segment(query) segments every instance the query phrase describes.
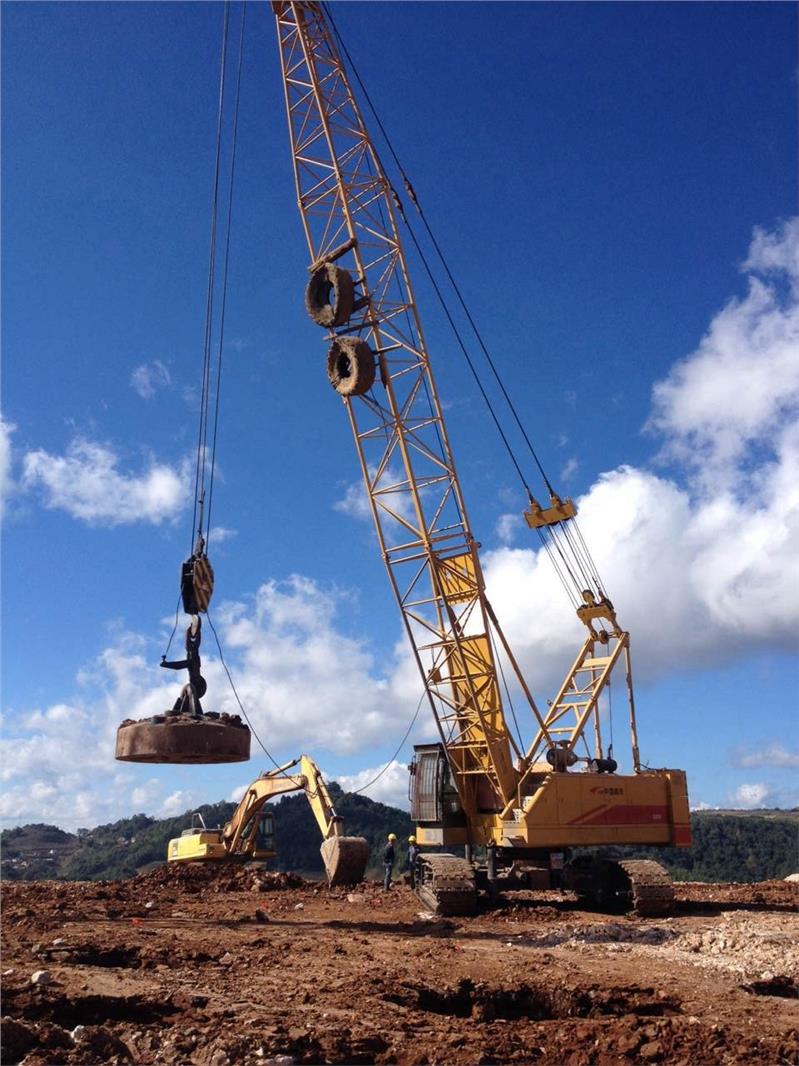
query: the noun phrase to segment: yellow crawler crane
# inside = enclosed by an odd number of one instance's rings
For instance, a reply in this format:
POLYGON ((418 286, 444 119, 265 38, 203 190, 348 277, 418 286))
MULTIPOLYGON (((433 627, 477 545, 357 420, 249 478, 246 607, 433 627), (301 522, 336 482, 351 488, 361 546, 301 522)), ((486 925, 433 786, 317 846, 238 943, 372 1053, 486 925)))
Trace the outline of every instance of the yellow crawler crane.
POLYGON ((275 796, 295 791, 304 791, 322 835, 321 853, 330 885, 359 883, 363 878, 369 855, 369 846, 366 838, 344 836, 342 819, 336 812, 326 784, 319 769, 310 757, 303 755, 298 759, 260 776, 249 785, 230 821, 223 828, 209 829, 203 824, 191 828, 168 843, 168 860, 175 862, 214 861, 259 861, 275 856, 273 814, 262 810, 267 801, 275 796), (289 773, 296 767, 300 769, 295 773, 289 773))
MULTIPOLYGON (((464 856, 426 854, 420 862, 421 899, 442 911, 469 912, 475 908, 478 880, 494 890, 500 877, 521 867, 547 871, 565 850, 598 845, 690 845, 690 821, 684 771, 643 769, 639 760, 628 633, 621 627, 577 527, 573 502, 559 497, 545 478, 550 504, 542 507, 532 495, 525 517, 551 555, 588 635, 547 711, 538 708, 486 596, 478 552, 464 504, 397 225, 404 207, 386 176, 366 127, 321 4, 306 2, 274 2, 298 203, 310 254, 306 307, 313 320, 327 331, 327 373, 350 421, 380 547, 439 733, 440 744, 417 746, 411 773, 412 812, 420 845, 464 846, 464 856), (629 714, 632 772, 622 774, 603 741, 600 700, 618 666, 624 675, 629 714), (535 737, 524 751, 508 729, 500 690, 499 657, 504 656, 532 716, 535 737), (475 845, 487 849, 484 866, 473 862, 475 845)), ((632 904, 641 914, 668 910, 673 894, 666 872, 655 862, 605 862, 578 855, 566 864, 566 883, 603 902, 632 904)), ((415 193, 403 173, 407 195, 418 209, 415 193)))

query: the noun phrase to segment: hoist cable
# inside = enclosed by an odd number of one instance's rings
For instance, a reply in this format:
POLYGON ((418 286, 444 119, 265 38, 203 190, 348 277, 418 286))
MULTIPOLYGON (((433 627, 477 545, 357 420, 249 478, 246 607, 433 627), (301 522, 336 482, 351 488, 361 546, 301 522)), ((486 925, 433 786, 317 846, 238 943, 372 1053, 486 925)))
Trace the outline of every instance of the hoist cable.
MULTIPOLYGON (((225 661, 220 640, 209 613, 207 613, 206 618, 214 636, 220 660, 239 708, 258 744, 282 776, 292 780, 292 775, 286 773, 283 766, 278 763, 263 742, 255 729, 238 693, 229 669, 225 661)), ((391 758, 375 777, 358 789, 352 790, 352 794, 359 794, 379 780, 392 764, 402 749, 418 717, 422 705, 427 696, 426 689, 422 694, 408 726, 400 742, 391 758)), ((306 788, 306 792, 310 797, 314 798, 318 795, 317 791, 306 788)), ((291 765, 298 763, 300 759, 296 759, 291 765)))
POLYGON ((209 260, 206 305, 206 312, 199 425, 196 464, 194 506, 192 525, 192 552, 195 530, 201 534, 202 517, 198 518, 205 486, 205 445, 207 433, 211 340, 215 267, 217 219, 223 117, 224 109, 225 76, 229 20, 229 0, 225 1, 224 12, 218 102, 216 146, 211 211, 211 226, 209 242, 209 260))
POLYGON ((412 228, 406 219, 408 231, 429 279, 465 359, 513 465, 528 496, 532 494, 512 447, 501 425, 459 331, 456 325, 430 267, 412 228))
MULTIPOLYGON (((518 427, 550 494, 555 495, 554 490, 534 449, 485 343, 469 310, 466 302, 451 272, 442 250, 434 235, 388 134, 331 15, 329 4, 323 3, 323 7, 339 44, 344 53, 378 127, 403 180, 407 193, 417 210, 461 306, 467 318, 518 427)), ((499 425, 484 391, 480 385, 483 396, 499 430, 499 425)), ((406 218, 409 232, 421 256, 421 249, 406 218)), ((444 307, 443 298, 434 282, 438 297, 444 307)), ((478 377, 467 354, 467 360, 474 375, 478 377)), ((532 495, 523 477, 521 478, 529 495, 532 495)), ((426 272, 433 279, 429 268, 424 260, 426 272)), ((500 430, 503 441, 509 449, 504 433, 500 430)), ((445 312, 452 325, 452 320, 445 306, 445 312)), ((459 343, 466 354, 459 336, 459 343)), ((514 463, 519 468, 511 452, 514 463)))
POLYGON ((402 749, 416 721, 423 703, 428 694, 426 689, 422 694, 407 729, 394 753, 377 775, 364 785, 357 789, 352 790, 352 794, 360 794, 370 787, 386 773, 402 749))
MULTIPOLYGON (((220 660, 228 680, 237 704, 253 735, 264 753, 279 771, 283 772, 283 768, 276 760, 259 736, 240 698, 229 669, 224 658, 220 640, 209 613, 206 611, 206 618, 214 636, 220 660)), ((291 776, 284 773, 287 778, 291 776)))
POLYGON ((605 593, 598 570, 591 555, 590 551, 582 535, 581 529, 575 520, 574 527, 575 533, 581 544, 594 574, 596 580, 604 596, 605 593))
POLYGON ((510 691, 506 678, 502 662, 493 633, 489 632, 494 659, 498 667, 507 700, 508 705, 510 709, 518 740, 518 748, 510 733, 509 738, 516 749, 517 755, 521 758, 525 747, 516 714, 510 691))
POLYGON ((607 686, 608 694, 608 714, 609 722, 610 744, 608 751, 608 758, 612 758, 613 746, 614 746, 613 733, 613 719, 612 696, 612 682, 611 678, 608 678, 607 686))
POLYGON ((181 600, 182 600, 182 589, 178 596, 175 613, 174 624, 164 653, 162 658, 165 659, 168 657, 169 651, 177 629, 178 624, 181 600))
POLYGON ((208 492, 208 502, 206 512, 206 544, 209 540, 211 525, 211 510, 212 506, 219 419, 226 304, 231 232, 234 182, 242 68, 245 23, 247 6, 244 2, 242 9, 238 55, 231 151, 228 191, 226 231, 223 267, 219 338, 217 358, 216 391, 208 492))
MULTIPOLYGON (((423 210, 411 183, 349 51, 340 34, 331 13, 329 4, 322 5, 339 45, 347 60, 404 183, 407 194, 417 210, 427 233, 459 302, 521 434, 551 496, 556 494, 527 433, 499 372, 423 210)), ((527 493, 532 497, 529 487, 479 378, 476 370, 450 314, 440 290, 400 202, 399 210, 438 298, 509 455, 527 493)), ((589 573, 601 597, 605 595, 602 582, 575 518, 570 521, 575 531, 577 548, 566 531, 566 537, 573 555, 573 565, 567 564, 560 546, 555 545, 577 590, 582 591, 574 573, 575 566, 585 579, 581 587, 590 586, 589 573)))

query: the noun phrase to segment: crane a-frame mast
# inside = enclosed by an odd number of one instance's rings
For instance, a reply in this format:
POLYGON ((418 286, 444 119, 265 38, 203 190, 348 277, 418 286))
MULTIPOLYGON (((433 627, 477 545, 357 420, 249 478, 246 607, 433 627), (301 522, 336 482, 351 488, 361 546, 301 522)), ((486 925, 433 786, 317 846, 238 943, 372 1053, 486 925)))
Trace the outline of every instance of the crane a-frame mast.
MULTIPOLYGON (((513 742, 503 716, 494 645, 495 636, 508 649, 486 602, 484 581, 446 431, 397 226, 395 196, 381 166, 320 7, 314 3, 275 3, 298 202, 314 271, 336 262, 346 266, 355 281, 354 310, 329 339, 361 338, 377 357, 379 384, 363 395, 344 395, 380 546, 466 811, 502 809, 513 799, 519 775, 512 762, 513 742)), ((541 728, 546 729, 531 697, 528 699, 541 728)))

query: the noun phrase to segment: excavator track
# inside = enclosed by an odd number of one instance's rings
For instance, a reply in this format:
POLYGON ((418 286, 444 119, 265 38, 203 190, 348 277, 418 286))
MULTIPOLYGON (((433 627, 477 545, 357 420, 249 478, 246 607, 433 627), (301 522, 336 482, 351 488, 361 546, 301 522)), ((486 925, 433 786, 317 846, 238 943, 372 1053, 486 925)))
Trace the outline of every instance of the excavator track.
POLYGON ((419 882, 417 886, 417 894, 422 902, 435 913, 444 916, 471 915, 476 914, 477 904, 477 894, 474 869, 472 864, 464 859, 449 854, 429 854, 420 858, 419 867, 419 882))
POLYGON ((662 866, 652 860, 619 860, 614 864, 622 870, 629 885, 629 893, 632 913, 644 917, 655 917, 668 915, 672 912, 674 901, 674 889, 669 874, 662 866))

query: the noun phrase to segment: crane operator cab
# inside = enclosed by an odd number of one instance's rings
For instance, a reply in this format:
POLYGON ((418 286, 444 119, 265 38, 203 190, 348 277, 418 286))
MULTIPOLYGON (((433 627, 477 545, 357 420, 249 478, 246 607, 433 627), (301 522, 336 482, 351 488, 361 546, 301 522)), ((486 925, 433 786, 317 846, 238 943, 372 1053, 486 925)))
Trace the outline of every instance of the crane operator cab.
POLYGON ((414 757, 410 767, 410 784, 411 816, 417 826, 417 838, 419 843, 435 845, 467 842, 467 822, 443 747, 439 743, 414 746, 414 757))

